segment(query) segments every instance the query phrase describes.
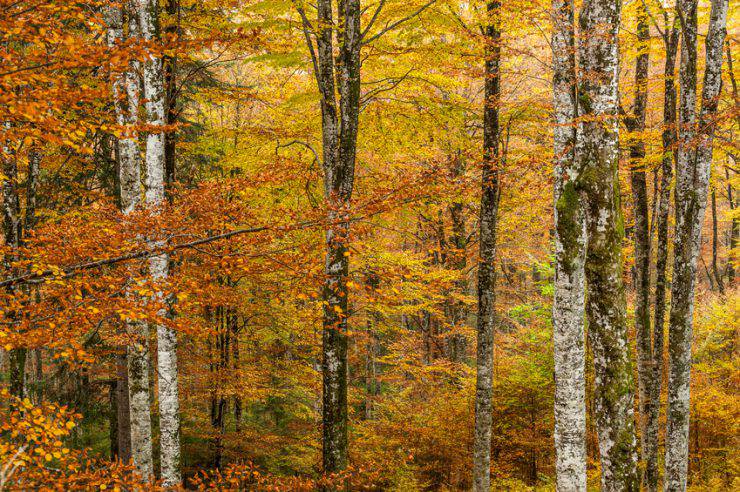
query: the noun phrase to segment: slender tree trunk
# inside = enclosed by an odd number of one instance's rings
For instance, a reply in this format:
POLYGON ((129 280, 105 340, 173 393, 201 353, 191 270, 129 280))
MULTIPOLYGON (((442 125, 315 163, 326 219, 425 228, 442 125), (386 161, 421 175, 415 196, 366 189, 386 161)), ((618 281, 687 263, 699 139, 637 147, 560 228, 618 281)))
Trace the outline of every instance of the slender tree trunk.
MULTIPOLYGON (((176 55, 165 55, 163 59, 166 99, 166 121, 167 125, 173 125, 177 123, 179 112, 177 104, 177 62, 178 60, 176 55)), ((165 181, 168 186, 175 182, 176 178, 176 151, 177 133, 174 131, 168 131, 165 135, 165 181)), ((166 11, 168 15, 168 22, 165 28, 165 32, 169 35, 170 39, 178 37, 180 33, 180 5, 179 0, 167 0, 166 5, 166 11)))
POLYGON ((361 12, 359 0, 345 0, 338 2, 336 26, 333 21, 332 0, 318 0, 317 5, 318 20, 316 29, 311 28, 301 5, 297 7, 303 18, 305 35, 314 62, 315 74, 321 98, 324 186, 327 214, 325 278, 322 295, 324 302, 322 345, 323 405, 322 409, 323 447, 322 452, 324 473, 333 473, 346 468, 348 457, 347 416, 347 323, 348 301, 347 277, 349 269, 349 217, 353 187, 360 98, 360 58, 361 42, 360 19, 361 12), (335 33, 338 43, 336 54, 332 46, 335 33), (316 46, 314 51, 312 32, 315 36, 316 46))
POLYGON ((654 384, 651 388, 652 393, 646 396, 651 402, 655 402, 646 420, 643 438, 651 441, 643 444, 643 450, 647 446, 645 486, 648 491, 656 490, 658 486, 659 472, 658 466, 653 454, 658 452, 658 446, 660 407, 660 399, 663 382, 664 354, 664 339, 666 304, 668 252, 668 230, 670 206, 670 193, 674 162, 677 157, 675 146, 677 138, 676 121, 677 97, 675 82, 676 61, 679 38, 679 29, 675 25, 667 26, 664 37, 665 49, 663 122, 662 138, 663 154, 661 168, 658 203, 653 221, 656 225, 656 262, 652 362, 652 376, 654 384))
MULTIPOLYGON (((729 247, 729 252, 727 266, 727 272, 728 284, 732 289, 735 279, 735 273, 733 252, 737 251, 738 245, 738 241, 740 238, 740 218, 739 218, 733 214, 730 232, 729 247)), ((736 207, 733 195, 733 188, 730 179, 728 166, 725 166, 725 175, 727 183, 727 190, 728 202, 730 210, 734 211, 736 207)))
POLYGON ((481 492, 490 490, 490 457, 492 421, 493 366, 495 321, 495 270, 496 236, 500 193, 499 172, 499 147, 500 129, 499 125, 501 36, 500 27, 500 1, 494 0, 487 4, 487 24, 485 28, 484 135, 484 153, 482 174, 480 216, 480 243, 478 279, 478 305, 475 416, 475 427, 473 457, 473 473, 474 491, 481 492))
MULTIPOLYGON (((153 474, 153 465, 151 435, 151 416, 149 404, 149 336, 146 324, 136 321, 127 321, 127 332, 137 339, 129 348, 127 356, 127 372, 130 430, 130 452, 134 464, 144 480, 149 481, 153 474)), ((116 103, 117 123, 124 128, 124 136, 118 139, 119 173, 121 207, 123 214, 131 214, 140 204, 140 158, 137 137, 134 127, 138 120, 139 94, 139 63, 132 60, 128 72, 121 74, 113 74, 113 95, 116 103)), ((124 12, 114 7, 108 7, 106 14, 108 18, 108 45, 114 47, 122 40, 123 34, 124 12)), ((138 6, 131 4, 128 12, 129 38, 136 39, 140 34, 139 25, 135 13, 138 6)), ((118 428, 125 429, 123 424, 118 428)))
POLYGON ((669 374, 666 442, 666 465, 665 490, 683 491, 686 487, 688 451, 691 356, 694 293, 697 258, 700 250, 701 230, 706 206, 713 146, 714 123, 721 86, 721 71, 728 5, 728 0, 713 0, 706 43, 706 59, 701 108, 697 126, 695 113, 697 76, 696 53, 697 21, 697 0, 679 0, 678 9, 682 17, 682 41, 680 71, 679 142, 675 197, 676 205, 676 229, 669 339, 669 374))
MULTIPOLYGON (((3 266, 8 275, 13 275, 17 269, 14 264, 18 259, 18 249, 21 243, 22 225, 21 217, 17 159, 14 151, 10 146, 10 142, 4 141, 3 145, 2 158, 2 172, 4 176, 0 185, 2 193, 2 212, 4 243, 10 250, 3 256, 3 266)), ((26 386, 25 369, 27 349, 18 347, 10 350, 8 356, 10 371, 9 389, 11 394, 23 399, 26 395, 26 386)), ((17 319, 19 313, 10 311, 7 315, 10 321, 17 319)), ((11 296, 17 294, 17 289, 10 285, 6 290, 11 296)))
POLYGON ((711 195, 711 204, 712 226, 712 273, 721 296, 725 294, 724 283, 718 267, 718 232, 716 198, 716 191, 712 188, 711 195))
POLYGON ((589 295, 586 304, 589 330, 588 334, 593 353, 595 384, 594 392, 596 421, 602 470, 601 479, 602 489, 606 491, 639 490, 633 404, 633 378, 627 334, 626 301, 622 275, 622 251, 623 227, 618 176, 618 32, 620 21, 620 2, 597 0, 585 4, 580 14, 581 41, 579 49, 583 76, 579 86, 579 115, 584 119, 579 123, 576 147, 577 161, 582 173, 579 179, 586 196, 586 225, 588 237, 585 272, 589 295))
POLYGON ((127 359, 125 352, 116 355, 116 390, 117 430, 118 434, 117 439, 117 456, 122 462, 127 463, 131 460, 131 423, 128 384, 127 359))
MULTIPOLYGON (((240 362, 240 353, 239 334, 240 328, 238 325, 238 319, 235 310, 232 309, 229 322, 232 339, 232 356, 233 368, 237 376, 237 381, 240 376, 240 371, 241 367, 240 362)), ((234 411, 235 431, 239 433, 241 429, 242 411, 242 402, 241 398, 237 393, 234 398, 234 411)))
MULTIPOLYGON (((459 273, 460 279, 455 282, 455 290, 458 295, 468 295, 468 282, 464 275, 467 262, 466 253, 467 244, 464 205, 462 201, 456 200, 448 207, 452 224, 452 233, 450 237, 451 248, 447 255, 447 260, 452 268, 459 273)), ((463 333, 459 333, 460 329, 466 324, 467 316, 467 309, 463 302, 450 298, 448 311, 452 325, 453 334, 448 337, 448 352, 450 360, 457 363, 464 363, 466 359, 467 341, 463 333)), ((457 183, 463 179, 465 168, 465 161, 458 151, 452 159, 452 177, 457 183)))
MULTIPOLYGON (((730 253, 727 267, 728 283, 731 288, 733 286, 736 274, 734 264, 734 252, 738 251, 738 244, 740 240, 740 218, 733 214, 730 236, 730 253)), ((729 39, 726 44, 726 50, 728 65, 728 72, 731 84, 732 93, 736 108, 740 103, 740 98, 734 73, 732 54, 729 39)), ((726 164, 725 169, 725 174, 727 182, 727 193, 730 210, 734 211, 737 206, 733 198, 733 187, 730 180, 728 167, 726 164)), ((740 128, 740 114, 735 117, 736 123, 740 128)))
POLYGON ((574 21, 574 9, 572 0, 553 0, 552 7, 553 36, 552 41, 554 72, 553 76, 554 148, 555 182, 554 190, 555 212, 555 269, 553 315, 553 330, 555 377, 555 427, 556 477, 558 491, 586 491, 586 461, 585 346, 584 316, 585 302, 584 265, 586 241, 582 191, 577 188, 578 170, 575 159, 577 102, 574 21))
MULTIPOLYGON (((175 330, 160 322, 157 326, 157 349, 160 426, 160 444, 161 476, 164 486, 175 486, 181 482, 180 467, 180 435, 177 354, 177 338, 175 330)), ((165 133, 159 129, 147 133, 146 146, 146 207, 155 212, 155 217, 159 215, 159 210, 165 203, 166 162, 165 153, 165 133)), ((150 54, 144 66, 144 94, 146 102, 147 123, 154 127, 162 127, 166 123, 163 61, 160 56, 150 54)), ((157 0, 139 0, 139 19, 144 40, 150 42, 158 39, 159 15, 157 0)), ((169 259, 166 253, 149 258, 149 273, 155 283, 165 282, 168 276, 168 267, 169 259)), ((149 238, 150 247, 161 246, 162 240, 149 238)), ((163 317, 168 316, 168 307, 163 307, 158 314, 163 317)), ((156 294, 159 301, 168 301, 162 298, 162 292, 156 294)))
POLYGON ((653 369, 655 364, 653 335, 650 324, 650 237, 649 212, 645 166, 645 146, 643 133, 645 129, 649 59, 649 24, 647 8, 643 4, 638 4, 638 22, 637 26, 638 50, 635 72, 635 97, 632 115, 626 119, 627 126, 631 134, 630 153, 630 173, 635 223, 634 230, 636 303, 635 308, 635 324, 638 370, 639 407, 640 411, 642 440, 641 455, 645 468, 643 479, 643 487, 650 492, 657 490, 658 474, 658 441, 659 393, 655 393, 656 379, 662 376, 653 369))

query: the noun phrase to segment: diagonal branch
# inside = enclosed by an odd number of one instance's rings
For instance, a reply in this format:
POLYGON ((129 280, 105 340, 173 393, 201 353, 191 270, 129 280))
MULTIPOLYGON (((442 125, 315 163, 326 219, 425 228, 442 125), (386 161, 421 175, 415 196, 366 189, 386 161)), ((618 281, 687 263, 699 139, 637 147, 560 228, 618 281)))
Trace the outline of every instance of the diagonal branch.
POLYGON ((388 24, 380 31, 374 35, 362 41, 361 44, 365 45, 369 44, 400 25, 412 19, 420 14, 435 3, 436 3, 436 0, 430 0, 418 9, 412 13, 392 23, 388 24))

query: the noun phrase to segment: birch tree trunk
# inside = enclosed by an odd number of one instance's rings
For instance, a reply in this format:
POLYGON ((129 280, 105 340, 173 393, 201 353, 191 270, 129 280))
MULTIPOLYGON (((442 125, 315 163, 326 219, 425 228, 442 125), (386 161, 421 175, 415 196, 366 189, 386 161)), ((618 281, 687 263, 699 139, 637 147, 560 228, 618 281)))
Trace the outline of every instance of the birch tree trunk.
MULTIPOLYGON (((166 325, 159 323, 157 329, 158 390, 160 419, 160 443, 161 477, 164 485, 168 487, 180 484, 180 435, 177 356, 177 341, 176 332, 166 325)), ((158 216, 165 201, 165 134, 159 129, 147 133, 146 146, 146 184, 145 188, 146 206, 158 216)), ((147 123, 153 127, 163 127, 165 123, 165 103, 163 63, 160 55, 150 53, 144 67, 144 94, 146 102, 147 123)), ((158 39, 159 15, 157 0, 138 0, 138 10, 143 39, 148 42, 158 39)), ((166 281, 168 274, 168 254, 160 254, 149 259, 149 272, 152 280, 157 284, 166 281)), ((153 248, 162 245, 161 239, 149 239, 149 246, 153 248)), ((158 314, 163 317, 167 316, 168 310, 165 306, 158 314)), ((158 301, 163 301, 161 291, 156 293, 158 301)))
POLYGON ((674 243, 674 265, 669 337, 669 367, 666 451, 665 491, 682 491, 686 489, 689 442, 689 423, 691 352, 696 264, 700 248, 701 232, 706 206, 713 147, 714 125, 721 86, 721 70, 729 0, 713 0, 706 43, 706 61, 700 113, 697 124, 695 112, 697 76, 696 52, 697 24, 697 0, 680 0, 678 6, 682 27, 680 75, 679 139, 675 194, 676 210, 676 231, 674 243))
POLYGON ((553 310, 553 332, 555 375, 555 440, 557 489, 562 492, 585 491, 587 482, 586 467, 586 433, 584 321, 585 297, 584 268, 586 241, 582 191, 577 188, 578 170, 575 159, 577 102, 576 97, 576 73, 574 23, 574 9, 572 0, 554 0, 552 4, 553 28, 552 45, 554 71, 553 75, 554 155, 555 272, 553 310))
POLYGON ((478 301, 475 424, 473 459, 473 473, 474 491, 481 492, 490 490, 490 458, 492 417, 493 367, 495 320, 495 268, 496 236, 500 190, 498 167, 499 163, 500 49, 500 1, 494 0, 487 4, 487 23, 485 30, 484 133, 484 153, 482 175, 482 190, 480 210, 480 243, 478 279, 478 301))
POLYGON ((621 3, 607 0, 595 0, 584 5, 580 14, 581 42, 579 47, 582 79, 579 83, 579 115, 582 119, 578 126, 576 149, 578 164, 582 173, 579 179, 586 196, 586 225, 588 238, 585 271, 589 294, 586 305, 591 346, 593 351, 595 381, 594 398, 602 473, 601 478, 602 489, 606 491, 638 490, 636 441, 633 405, 633 380, 629 346, 627 340, 626 302, 622 274, 622 247, 623 229, 617 171, 618 161, 618 32, 620 20, 621 3))

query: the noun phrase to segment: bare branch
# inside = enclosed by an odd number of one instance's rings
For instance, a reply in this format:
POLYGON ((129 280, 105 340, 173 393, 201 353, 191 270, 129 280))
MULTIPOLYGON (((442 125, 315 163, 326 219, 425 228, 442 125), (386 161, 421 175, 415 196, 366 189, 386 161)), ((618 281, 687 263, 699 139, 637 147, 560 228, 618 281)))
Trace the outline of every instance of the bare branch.
POLYGON ((388 24, 380 31, 374 35, 369 38, 362 41, 361 45, 366 45, 381 37, 381 36, 417 16, 435 3, 436 3, 436 0, 431 0, 412 13, 392 23, 388 24))
POLYGON ((298 4, 296 0, 292 0, 301 18, 304 36, 310 55, 315 77, 320 88, 321 85, 320 74, 318 66, 317 56, 311 36, 312 32, 315 36, 315 30, 307 17, 304 8, 298 4))
POLYGON ((362 32, 360 38, 361 42, 365 38, 374 24, 377 19, 380 12, 385 4, 386 0, 380 0, 378 6, 366 27, 362 32))

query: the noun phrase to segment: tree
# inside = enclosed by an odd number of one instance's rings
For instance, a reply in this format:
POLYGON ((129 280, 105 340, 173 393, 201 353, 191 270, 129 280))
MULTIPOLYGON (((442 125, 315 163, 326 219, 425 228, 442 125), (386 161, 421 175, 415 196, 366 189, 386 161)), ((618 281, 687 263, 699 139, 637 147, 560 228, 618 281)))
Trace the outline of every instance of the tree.
POLYGON ((636 444, 633 408, 633 379, 627 335, 626 303, 622 274, 622 239, 624 234, 621 215, 619 184, 617 176, 618 156, 618 34, 621 6, 619 2, 597 1, 584 5, 579 17, 581 38, 579 58, 582 63, 578 94, 580 119, 577 132, 576 157, 581 174, 578 179, 585 195, 587 242, 585 272, 588 294, 586 305, 589 339, 593 355, 595 382, 594 392, 596 421, 602 470, 601 481, 603 490, 636 490, 638 486, 636 444))
MULTIPOLYGON (((128 349, 127 358, 128 409, 131 457, 139 472, 145 480, 149 480, 153 474, 151 415, 149 404, 149 331, 147 325, 139 320, 129 319, 126 323, 128 333, 136 340, 128 349)), ((120 195, 121 211, 126 215, 132 214, 141 204, 140 188, 141 184, 140 169, 141 165, 136 129, 138 122, 139 100, 140 94, 138 73, 140 68, 139 62, 133 58, 129 64, 129 70, 114 76, 112 87, 115 100, 116 119, 124 135, 117 139, 120 195)), ((128 25, 128 39, 136 41, 142 32, 138 14, 139 5, 130 4, 121 9, 111 6, 107 7, 108 43, 112 48, 123 39, 125 18, 128 25)), ((126 426, 121 419, 118 424, 125 433, 126 426)), ((123 378, 119 377, 118 385, 123 383, 123 378)), ((122 409, 121 416, 125 417, 126 411, 122 409)))
MULTIPOLYGON (((177 355, 177 335, 173 329, 160 322, 157 326, 157 348, 159 404, 160 414, 160 440, 162 479, 164 486, 175 486, 181 482, 180 471, 180 436, 177 355)), ((144 65, 143 80, 144 94, 146 101, 147 124, 156 128, 148 132, 146 142, 146 207, 152 211, 157 218, 165 202, 166 163, 164 126, 166 122, 163 61, 161 55, 150 52, 144 65)), ((138 9, 139 20, 144 41, 149 42, 158 41, 159 9, 157 0, 139 0, 138 9)), ((149 272, 153 282, 160 283, 167 280, 169 258, 167 254, 160 254, 149 258, 149 272)), ((162 243, 161 239, 148 238, 151 247, 161 247, 162 243)), ((163 318, 167 317, 168 308, 164 306, 158 314, 163 318)), ((155 301, 167 302, 159 291, 155 296, 155 301)))
POLYGON ((575 159, 577 103, 576 94, 576 69, 573 1, 567 0, 555 0, 552 5, 553 34, 552 39, 553 61, 554 150, 555 170, 554 198, 555 236, 555 270, 553 312, 553 331, 555 374, 555 431, 556 469, 558 489, 565 491, 586 491, 585 333, 584 328, 585 294, 585 275, 584 270, 586 239, 583 193, 578 187, 579 167, 575 159))
POLYGON ((473 472, 474 488, 477 492, 490 490, 490 460, 492 412, 494 337, 496 320, 495 313, 495 274, 496 238, 500 192, 499 171, 500 160, 499 149, 500 130, 499 119, 500 91, 500 3, 495 0, 487 3, 487 16, 485 28, 484 128, 484 151, 481 188, 481 197, 479 226, 480 242, 478 273, 478 309, 476 363, 476 384, 474 462, 473 472))
POLYGON ((645 4, 639 4, 637 12, 637 56, 635 64, 634 100, 631 114, 624 119, 631 138, 629 149, 630 167, 630 181, 633 199, 635 268, 634 284, 636 293, 635 308, 635 325, 638 371, 638 387, 642 442, 641 451, 642 460, 645 464, 644 485, 647 490, 657 490, 658 474, 658 423, 660 403, 660 382, 662 372, 653 368, 662 365, 662 336, 655 337, 651 329, 650 302, 651 283, 650 279, 651 245, 647 189, 644 134, 647 109, 649 60, 649 13, 645 4), (661 347, 656 349, 656 341, 661 347))
POLYGON ((317 5, 318 16, 315 27, 310 24, 302 5, 298 6, 303 22, 304 30, 314 66, 314 71, 321 99, 324 188, 327 212, 325 284, 322 295, 324 302, 322 364, 323 386, 323 464, 325 473, 333 473, 347 467, 347 339, 348 291, 346 286, 349 264, 349 214, 353 187, 360 100, 360 56, 361 42, 360 19, 361 12, 359 0, 350 0, 339 3, 337 24, 334 28, 332 0, 320 0, 317 5), (334 55, 334 39, 336 33, 339 55, 334 55), (316 50, 311 37, 311 32, 315 35, 316 50))
POLYGON ((689 407, 692 333, 696 264, 701 242, 701 233, 708 192, 716 114, 721 87, 721 71, 726 31, 728 0, 713 0, 705 45, 706 59, 700 114, 696 119, 697 53, 697 2, 693 0, 680 0, 677 7, 681 23, 681 57, 679 73, 680 93, 678 124, 678 152, 675 195, 676 231, 674 242, 674 258, 669 337, 669 365, 665 485, 665 490, 686 490, 689 440, 689 407))

